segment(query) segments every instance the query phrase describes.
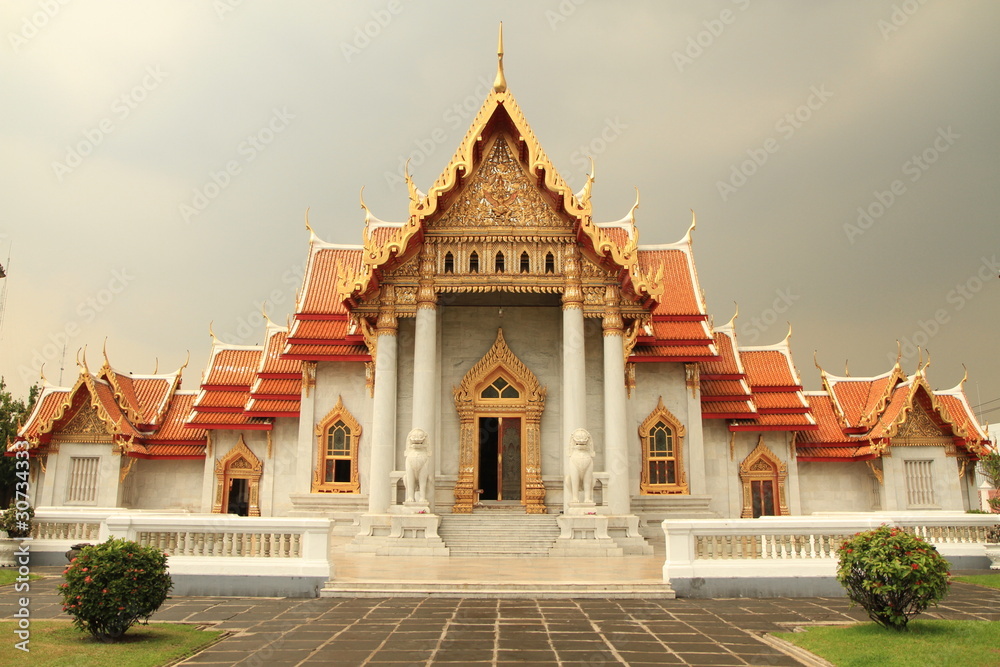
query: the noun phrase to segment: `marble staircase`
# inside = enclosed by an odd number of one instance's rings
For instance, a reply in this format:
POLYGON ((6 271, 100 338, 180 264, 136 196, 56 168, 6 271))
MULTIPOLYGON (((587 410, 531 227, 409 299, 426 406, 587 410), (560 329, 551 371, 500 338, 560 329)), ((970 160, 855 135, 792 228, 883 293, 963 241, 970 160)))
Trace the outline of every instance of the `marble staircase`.
POLYGON ((543 514, 528 515, 523 512, 490 509, 469 514, 442 514, 438 532, 453 556, 526 557, 547 556, 560 534, 556 515, 543 514))

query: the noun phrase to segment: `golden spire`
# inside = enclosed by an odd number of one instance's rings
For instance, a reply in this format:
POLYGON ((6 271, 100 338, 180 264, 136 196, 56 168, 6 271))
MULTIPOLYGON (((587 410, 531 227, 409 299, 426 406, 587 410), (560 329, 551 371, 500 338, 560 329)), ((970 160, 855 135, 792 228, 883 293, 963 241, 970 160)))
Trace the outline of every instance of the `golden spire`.
POLYGON ((503 69, 503 44, 502 23, 501 21, 499 28, 498 49, 497 53, 498 57, 498 65, 497 74, 493 86, 494 91, 498 93, 502 93, 506 91, 507 86, 503 69))

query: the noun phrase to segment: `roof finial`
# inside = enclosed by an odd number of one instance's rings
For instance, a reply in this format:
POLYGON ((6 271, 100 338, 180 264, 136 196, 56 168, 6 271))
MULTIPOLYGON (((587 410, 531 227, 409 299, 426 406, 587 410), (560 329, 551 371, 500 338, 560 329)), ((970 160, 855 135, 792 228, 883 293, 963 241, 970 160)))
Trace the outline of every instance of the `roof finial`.
POLYGON ((734 301, 735 310, 734 314, 730 320, 725 326, 728 327, 733 327, 737 318, 739 314, 739 310, 738 303, 734 301))
POLYGON ((502 93, 506 91, 507 86, 503 69, 503 43, 502 22, 500 22, 499 30, 498 47, 497 56, 498 54, 498 65, 497 74, 493 86, 494 91, 498 93, 502 93))
POLYGON ((897 341, 897 355, 896 362, 894 367, 899 367, 902 356, 901 348, 901 344, 898 338, 897 341))
POLYGON ((788 331, 785 338, 783 342, 787 344, 792 335, 792 326, 790 321, 787 322, 788 326, 788 331))
POLYGON ((108 337, 106 336, 103 342, 103 346, 102 350, 104 358, 105 364, 107 366, 110 368, 110 364, 107 351, 107 345, 108 337))
POLYGON ((153 375, 156 375, 158 372, 158 357, 154 357, 154 370, 153 375))
POLYGON ((44 369, 45 363, 43 363, 39 369, 40 377, 43 387, 47 385, 48 383, 46 378, 44 374, 44 369))
POLYGON ((691 209, 692 217, 691 225, 689 227, 684 237, 683 241, 687 243, 691 243, 691 237, 692 233, 696 228, 697 221, 696 220, 696 215, 694 209, 691 209))
POLYGON ((818 362, 818 350, 814 349, 814 364, 817 369, 823 374, 825 375, 825 371, 823 370, 821 366, 818 362))
POLYGON ((845 359, 845 367, 844 372, 846 377, 850 377, 849 368, 849 359, 845 359))
POLYGON ((315 236, 315 233, 313 229, 310 224, 309 218, 309 214, 310 206, 305 211, 305 225, 306 229, 310 232, 311 236, 315 236))
POLYGON ((964 375, 962 379, 959 384, 959 387, 962 388, 967 380, 968 378, 968 373, 966 365, 964 363, 962 364, 964 371, 964 375))
POLYGON ((267 313, 266 308, 266 299, 261 304, 261 308, 262 314, 268 326, 274 326, 274 323, 270 319, 267 313))
POLYGON ((213 339, 213 343, 218 341, 213 329, 214 321, 215 320, 211 321, 210 320, 209 329, 209 334, 212 338, 213 339))
POLYGON ((187 350, 186 359, 184 363, 182 365, 178 370, 178 374, 182 372, 188 365, 190 361, 190 350, 187 350))

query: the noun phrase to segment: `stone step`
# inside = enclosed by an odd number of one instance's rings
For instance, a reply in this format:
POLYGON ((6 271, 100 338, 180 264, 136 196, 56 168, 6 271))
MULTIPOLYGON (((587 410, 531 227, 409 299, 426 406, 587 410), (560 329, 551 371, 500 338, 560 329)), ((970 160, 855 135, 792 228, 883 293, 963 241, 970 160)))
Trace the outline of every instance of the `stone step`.
POLYGON ((669 585, 661 582, 561 582, 548 583, 534 582, 506 582, 502 584, 483 582, 438 582, 434 581, 388 582, 351 582, 329 581, 320 592, 319 597, 444 597, 530 599, 600 598, 607 599, 675 599, 675 594, 669 585))
POLYGON ((556 515, 531 515, 510 513, 487 515, 480 514, 462 515, 442 515, 438 531, 439 535, 453 552, 466 556, 479 556, 500 555, 513 557, 546 555, 560 534, 556 515))

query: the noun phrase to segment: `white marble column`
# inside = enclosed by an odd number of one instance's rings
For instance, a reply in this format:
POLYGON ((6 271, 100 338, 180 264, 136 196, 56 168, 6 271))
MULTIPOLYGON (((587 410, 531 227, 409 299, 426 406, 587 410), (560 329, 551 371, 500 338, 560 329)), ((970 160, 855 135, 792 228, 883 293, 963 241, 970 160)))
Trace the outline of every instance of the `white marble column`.
POLYGON ((620 313, 618 287, 608 285, 605 294, 605 309, 603 321, 604 419, 604 434, 605 468, 609 475, 609 487, 605 501, 612 515, 630 514, 630 486, 628 462, 626 414, 627 392, 625 383, 624 335, 622 319, 620 313))
MULTIPOLYGON (((415 330, 413 372, 412 413, 411 429, 421 429, 427 433, 432 455, 436 459, 440 448, 436 435, 437 409, 437 379, 439 374, 437 355, 437 315, 436 296, 433 286, 434 258, 433 246, 425 244, 421 257, 421 277, 417 297, 417 308, 415 320, 415 330)), ((433 508, 435 483, 433 477, 429 481, 431 491, 427 499, 433 508)), ((427 463, 433 475, 435 460, 427 463)))
POLYGON ((688 419, 684 455, 688 468, 689 492, 693 495, 702 495, 707 493, 703 428, 700 391, 700 372, 698 363, 685 363, 687 413, 688 419))
MULTIPOLYGON (((563 476, 568 469, 568 456, 570 437, 573 431, 578 428, 586 428, 586 386, 583 300, 579 274, 579 254, 574 248, 574 253, 566 258, 564 269, 566 280, 563 297, 562 366, 562 405, 563 421, 562 436, 559 446, 563 453, 563 476)), ((563 496, 564 511, 568 509, 568 489, 564 489, 563 496)))
POLYGON ((382 297, 382 308, 379 315, 376 332, 377 340, 376 350, 370 471, 368 483, 369 514, 387 514, 391 502, 389 479, 395 463, 395 446, 397 387, 397 323, 391 286, 384 286, 382 297))
POLYGON ((315 390, 317 367, 317 362, 306 361, 302 363, 302 370, 303 374, 300 401, 300 411, 298 429, 294 478, 294 493, 310 493, 312 489, 312 477, 317 461, 318 454, 314 452, 313 443, 317 440, 314 431, 316 427, 315 410, 315 390))

